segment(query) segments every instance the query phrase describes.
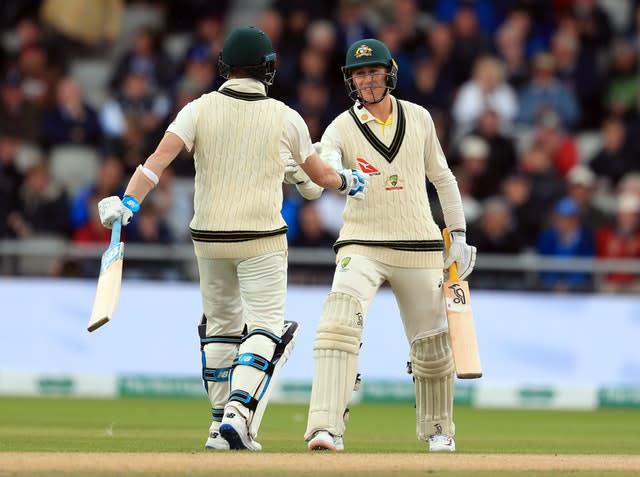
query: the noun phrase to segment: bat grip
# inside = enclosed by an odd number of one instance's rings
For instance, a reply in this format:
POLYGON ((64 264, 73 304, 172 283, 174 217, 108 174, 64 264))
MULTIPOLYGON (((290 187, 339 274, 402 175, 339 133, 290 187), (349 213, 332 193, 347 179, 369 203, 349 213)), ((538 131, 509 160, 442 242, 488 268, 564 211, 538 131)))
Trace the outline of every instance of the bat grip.
MULTIPOLYGON (((449 277, 447 278, 451 281, 459 281, 459 276, 456 262, 454 261, 448 269, 449 277)), ((445 253, 448 255, 451 244, 450 234, 446 226, 442 231, 443 241, 444 239, 445 253)))
POLYGON ((120 240, 122 220, 121 216, 114 221, 112 225, 112 229, 110 247, 116 246, 119 244, 120 240))

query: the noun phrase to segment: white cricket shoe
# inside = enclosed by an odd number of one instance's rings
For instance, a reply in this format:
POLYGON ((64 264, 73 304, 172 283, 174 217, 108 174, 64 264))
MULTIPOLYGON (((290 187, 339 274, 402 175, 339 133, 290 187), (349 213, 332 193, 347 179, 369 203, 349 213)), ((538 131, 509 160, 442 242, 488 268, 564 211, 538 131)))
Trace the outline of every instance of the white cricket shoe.
POLYGON ((209 430, 209 436, 205 444, 205 449, 227 450, 231 449, 230 448, 229 444, 221 435, 219 431, 220 422, 213 422, 209 430))
POLYGON ((435 435, 429 436, 428 440, 429 444, 429 452, 455 452, 456 448, 454 439, 452 437, 442 434, 437 434, 435 435))
POLYGON ((246 419, 236 410, 232 407, 228 407, 225 411, 223 419, 219 429, 221 435, 228 443, 230 449, 245 449, 253 451, 262 451, 262 446, 249 435, 246 419))
POLYGON ((335 452, 344 450, 343 440, 342 436, 335 436, 326 431, 316 431, 308 443, 308 449, 311 451, 326 451, 326 450, 335 452))

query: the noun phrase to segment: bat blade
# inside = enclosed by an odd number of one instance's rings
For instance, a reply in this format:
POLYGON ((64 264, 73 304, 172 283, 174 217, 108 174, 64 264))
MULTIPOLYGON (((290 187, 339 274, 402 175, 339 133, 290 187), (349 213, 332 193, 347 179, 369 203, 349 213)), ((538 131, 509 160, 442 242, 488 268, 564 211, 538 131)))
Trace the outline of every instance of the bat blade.
MULTIPOLYGON (((443 284, 450 340, 455 364, 456 376, 461 379, 473 379, 482 377, 482 371, 471 303, 471 299, 467 282, 459 279, 457 266, 454 262, 449 269, 449 279, 443 284)), ((450 236, 446 227, 443 231, 443 236, 445 243, 445 248, 448 252, 450 244, 450 236)))
POLYGON ((88 323, 87 330, 91 332, 99 328, 111 320, 119 301, 122 277, 124 250, 124 243, 120 242, 120 234, 121 222, 119 218, 113 225, 111 242, 108 248, 102 256, 100 273, 94 302, 90 318, 88 323))
POLYGON ((472 379, 482 377, 482 372, 472 310, 468 285, 467 281, 445 281, 444 288, 445 300, 447 308, 447 316, 449 332, 457 377, 461 379, 472 379))

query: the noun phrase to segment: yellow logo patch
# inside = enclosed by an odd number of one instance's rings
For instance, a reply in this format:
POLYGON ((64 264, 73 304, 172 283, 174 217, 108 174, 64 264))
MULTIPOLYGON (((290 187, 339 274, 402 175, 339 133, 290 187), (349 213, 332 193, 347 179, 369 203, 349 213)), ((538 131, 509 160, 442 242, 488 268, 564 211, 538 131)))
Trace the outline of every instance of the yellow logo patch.
POLYGON ((368 46, 366 44, 362 44, 356 49, 355 54, 355 58, 359 58, 367 56, 367 57, 372 56, 372 54, 373 50, 368 46))

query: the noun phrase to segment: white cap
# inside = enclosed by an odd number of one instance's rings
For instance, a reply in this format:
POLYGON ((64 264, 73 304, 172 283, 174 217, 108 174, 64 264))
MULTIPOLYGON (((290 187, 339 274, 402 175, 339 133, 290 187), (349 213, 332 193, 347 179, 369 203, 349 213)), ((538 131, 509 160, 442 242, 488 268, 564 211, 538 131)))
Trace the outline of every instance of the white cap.
POLYGON ((487 159, 489 152, 489 148, 487 142, 483 138, 476 136, 466 136, 462 141, 460 148, 460 154, 462 158, 475 159, 487 159))
POLYGON ((567 182, 573 185, 575 184, 590 187, 594 185, 596 179, 595 175, 590 168, 583 165, 576 165, 568 172, 567 177, 567 182))
POLYGON ((624 212, 635 213, 640 212, 640 199, 637 195, 630 193, 624 193, 618 197, 617 212, 624 212))

